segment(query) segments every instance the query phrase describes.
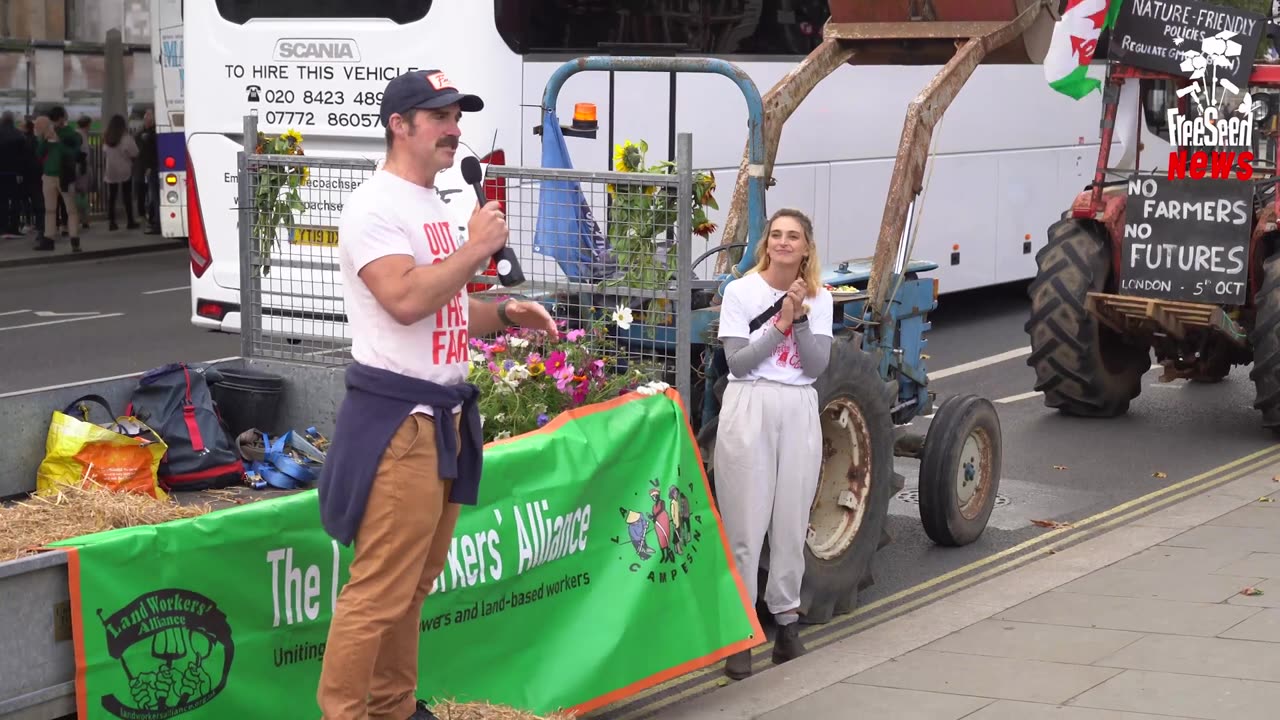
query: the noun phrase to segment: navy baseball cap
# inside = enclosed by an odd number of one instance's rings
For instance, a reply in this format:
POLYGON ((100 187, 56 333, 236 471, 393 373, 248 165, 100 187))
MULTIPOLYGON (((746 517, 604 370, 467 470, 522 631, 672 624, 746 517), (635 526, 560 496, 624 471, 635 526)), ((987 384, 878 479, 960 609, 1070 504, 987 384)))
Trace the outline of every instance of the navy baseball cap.
POLYGON ((464 112, 479 112, 485 105, 479 96, 461 93, 442 71, 434 69, 404 73, 389 81, 385 89, 380 109, 380 119, 384 127, 388 125, 390 116, 397 113, 402 114, 413 108, 441 108, 457 102, 464 112))

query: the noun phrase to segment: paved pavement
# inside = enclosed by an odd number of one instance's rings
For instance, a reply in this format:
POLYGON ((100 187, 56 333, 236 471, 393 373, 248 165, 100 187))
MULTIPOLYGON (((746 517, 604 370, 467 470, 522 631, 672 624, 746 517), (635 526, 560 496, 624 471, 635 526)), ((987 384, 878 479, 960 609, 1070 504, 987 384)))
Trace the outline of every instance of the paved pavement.
POLYGON ((33 232, 22 238, 0 237, 0 267, 24 267, 149 252, 186 247, 186 239, 173 240, 157 235, 146 235, 142 229, 128 230, 122 225, 118 231, 110 232, 106 220, 92 220, 90 229, 81 233, 82 253, 71 253, 69 240, 60 237, 55 239, 56 247, 53 252, 32 250, 35 240, 33 232))
POLYGON ((1046 544, 1026 566, 964 589, 872 629, 813 648, 808 656, 775 668, 758 649, 756 676, 666 709, 664 720, 728 720, 753 718, 823 720, 890 717, 899 720, 1233 720, 1276 716, 1280 693, 1280 464, 1270 463, 1180 502, 1165 498, 1166 507, 1067 548, 1046 544))

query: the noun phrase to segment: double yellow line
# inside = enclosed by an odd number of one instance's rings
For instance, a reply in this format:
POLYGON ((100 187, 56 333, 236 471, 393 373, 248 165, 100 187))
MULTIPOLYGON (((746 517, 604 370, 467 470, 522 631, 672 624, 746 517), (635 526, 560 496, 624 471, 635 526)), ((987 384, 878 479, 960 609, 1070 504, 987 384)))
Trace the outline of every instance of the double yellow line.
MULTIPOLYGON (((811 651, 903 614, 1071 544, 1193 495, 1242 477, 1280 460, 1280 445, 1255 452, 1187 479, 1075 522, 1069 526, 1050 530, 1027 541, 860 607, 835 625, 809 626, 800 632, 811 651), (918 595, 909 601, 875 614, 881 607, 918 595), (985 567, 983 571, 949 584, 948 582, 985 567), (926 592, 945 583, 942 588, 926 592)), ((640 705, 615 720, 630 720, 700 694, 722 683, 721 662, 693 674, 704 678, 692 686, 655 702, 640 705)), ((624 702, 629 704, 691 679, 686 675, 654 687, 624 702)), ((768 642, 752 650, 757 659, 771 652, 772 643, 768 642)))

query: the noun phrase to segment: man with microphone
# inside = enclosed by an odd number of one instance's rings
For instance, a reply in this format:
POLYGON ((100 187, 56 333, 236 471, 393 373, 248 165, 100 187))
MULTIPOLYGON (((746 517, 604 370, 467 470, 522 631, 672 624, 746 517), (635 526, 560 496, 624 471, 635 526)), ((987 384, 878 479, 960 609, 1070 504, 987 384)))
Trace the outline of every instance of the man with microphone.
POLYGON ((386 163, 348 197, 339 224, 340 264, 354 360, 346 372, 346 391, 318 489, 322 522, 327 532, 344 545, 355 544, 349 580, 339 595, 327 641, 317 698, 324 720, 421 720, 437 717, 414 696, 418 675, 419 621, 425 597, 444 568, 460 504, 476 504, 483 453, 477 389, 466 381, 470 360, 469 340, 515 324, 557 335, 556 324, 541 305, 531 302, 484 303, 469 297, 465 285, 507 246, 508 228, 497 201, 478 205, 469 222, 465 244, 456 242, 450 213, 434 187, 437 174, 453 165, 459 142, 461 113, 483 110, 481 98, 463 93, 439 70, 409 72, 391 80, 384 90, 380 116, 387 142, 386 163))

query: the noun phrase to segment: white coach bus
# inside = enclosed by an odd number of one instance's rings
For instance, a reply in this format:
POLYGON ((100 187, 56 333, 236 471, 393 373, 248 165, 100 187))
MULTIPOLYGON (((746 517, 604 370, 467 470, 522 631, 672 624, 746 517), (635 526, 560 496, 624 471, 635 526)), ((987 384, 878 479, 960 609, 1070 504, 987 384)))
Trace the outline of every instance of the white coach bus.
POLYGON ((154 114, 156 122, 159 195, 159 215, 161 235, 167 238, 187 238, 186 219, 186 161, 184 123, 184 51, 183 0, 151 0, 150 5, 154 114))
MULTIPOLYGON (((762 95, 819 43, 828 12, 826 0, 734 0, 711 15, 688 12, 685 2, 614 0, 186 0, 186 39, 193 92, 186 98, 193 324, 233 332, 240 326, 236 158, 245 114, 256 111, 260 130, 270 134, 296 129, 308 154, 380 160, 384 152, 383 128, 377 123, 381 92, 388 79, 409 69, 442 69, 463 91, 484 97, 485 111, 462 118, 463 143, 457 160, 472 152, 484 162, 538 166, 541 158, 539 106, 547 79, 566 59, 589 54, 652 54, 634 46, 643 43, 677 43, 685 54, 723 57, 747 71, 762 95)), ((938 128, 914 256, 937 263, 942 293, 1031 278, 1046 229, 1092 179, 1097 153, 1100 95, 1077 102, 1050 90, 1038 65, 989 65, 976 71, 938 128)), ((769 207, 794 206, 812 214, 824 262, 871 255, 907 104, 938 70, 938 66, 846 66, 819 84, 786 124, 767 199, 769 207)), ((584 72, 567 80, 558 99, 557 116, 568 125, 576 103, 594 103, 599 115, 597 138, 566 137, 574 169, 610 170, 613 144, 646 139, 650 164, 666 158, 675 131, 693 133, 695 166, 716 171, 721 210, 711 218, 721 228, 746 138, 747 110, 739 88, 717 75, 584 72)), ((278 252, 331 253, 343 197, 359 183, 357 174, 312 178, 304 196, 309 231, 278 252)), ((439 178, 463 224, 475 201, 456 166, 439 178)), ((311 315, 310 321, 345 323, 345 318, 311 315)), ((271 282, 287 282, 289 269, 278 268, 271 282)), ((710 259, 698 269, 703 278, 715 268, 710 259)), ((531 262, 532 250, 518 247, 522 261, 531 262)), ((695 236, 695 257, 708 242, 695 236)))

